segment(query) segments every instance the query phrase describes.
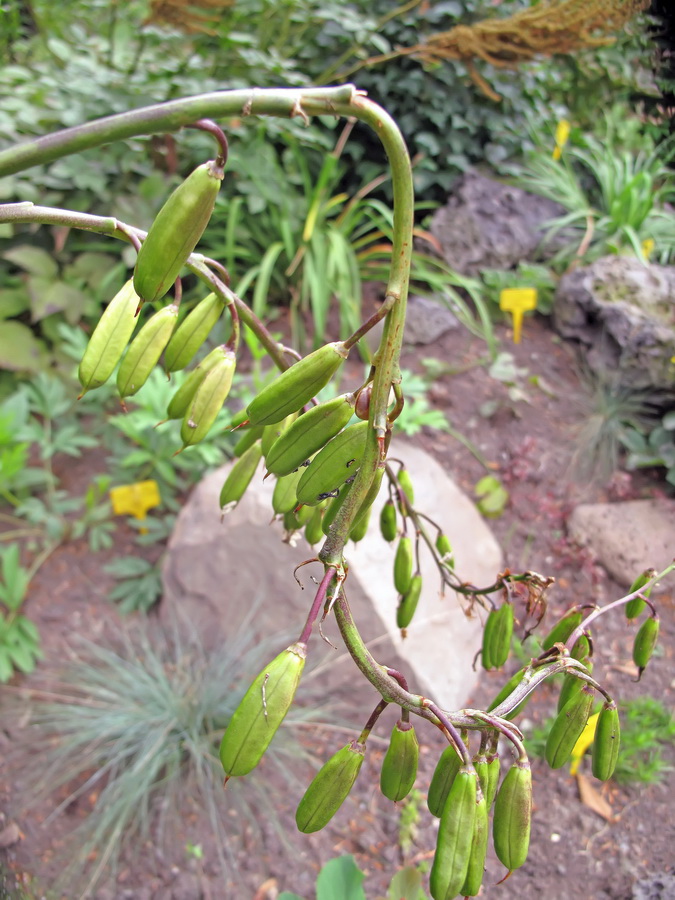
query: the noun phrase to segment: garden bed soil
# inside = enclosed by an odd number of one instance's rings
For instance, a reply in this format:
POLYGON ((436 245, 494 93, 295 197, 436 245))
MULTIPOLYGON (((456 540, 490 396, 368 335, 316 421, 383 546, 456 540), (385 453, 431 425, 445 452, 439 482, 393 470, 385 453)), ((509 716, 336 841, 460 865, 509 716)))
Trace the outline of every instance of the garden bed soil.
MULTIPOLYGON (((513 570, 533 569, 557 580, 549 594, 550 612, 557 615, 574 602, 608 601, 624 594, 587 551, 568 541, 565 520, 576 502, 656 496, 663 491, 656 472, 633 477, 618 471, 608 483, 583 487, 575 484, 570 466, 577 433, 587 411, 587 391, 580 380, 573 350, 555 337, 544 319, 526 321, 523 343, 509 347, 509 332, 502 330, 503 347, 512 350, 518 365, 527 369, 524 400, 513 402, 505 385, 491 378, 478 362, 485 346, 461 329, 448 332, 432 345, 405 350, 403 367, 422 372, 422 358, 431 357, 450 363, 459 374, 438 376, 429 394, 430 403, 478 448, 511 494, 505 512, 490 523, 505 552, 506 565, 513 570), (490 418, 477 412, 483 403, 490 405, 490 418)), ((282 784, 275 787, 287 799, 278 811, 289 848, 262 810, 255 830, 233 821, 230 849, 236 859, 236 881, 223 878, 213 851, 210 827, 194 804, 186 808, 175 841, 160 853, 151 841, 135 849, 113 879, 103 880, 94 895, 101 900, 230 900, 272 900, 285 889, 311 900, 318 868, 331 857, 351 852, 366 874, 365 889, 369 900, 385 896, 390 877, 404 864, 430 865, 438 826, 420 799, 418 824, 404 825, 411 804, 393 805, 378 792, 379 768, 387 741, 375 740, 349 802, 326 830, 307 837, 297 834, 293 815, 299 796, 282 784), (204 849, 202 860, 186 853, 187 842, 204 849)), ((505 870, 490 856, 482 896, 487 898, 627 900, 638 895, 636 883, 651 884, 659 874, 673 872, 673 745, 665 749, 670 768, 661 784, 603 785, 591 779, 588 759, 581 766, 594 792, 585 803, 567 767, 552 772, 540 758, 533 759, 534 807, 531 848, 527 863, 500 886, 505 870)), ((138 548, 131 528, 120 522, 112 549, 92 554, 83 540, 62 546, 46 561, 31 584, 25 611, 40 629, 46 658, 34 677, 17 677, 4 696, 39 682, 43 691, 69 656, 75 635, 103 643, 121 627, 133 627, 135 616, 124 621, 105 597, 113 581, 102 568, 110 558, 139 553, 154 561, 161 547, 138 548)), ((68 835, 85 817, 96 797, 85 795, 45 828, 42 823, 53 806, 24 811, 23 802, 30 792, 21 755, 25 748, 27 717, 16 719, 4 703, 0 731, 0 853, 0 897, 12 896, 12 882, 25 887, 27 897, 56 897, 50 890, 69 850, 68 835)), ((597 632, 595 673, 619 699, 650 695, 673 709, 673 661, 674 631, 672 584, 666 584, 659 598, 662 651, 637 685, 631 660, 632 630, 621 613, 603 618, 597 632)), ((413 439, 431 453, 469 495, 486 470, 465 447, 447 433, 424 430, 413 439)), ((89 453, 75 465, 66 460, 61 471, 65 488, 80 492, 102 467, 100 453, 89 453)), ((433 729, 420 726, 421 760, 417 787, 424 794, 443 744, 433 729)), ((482 674, 479 687, 467 700, 467 707, 484 707, 521 663, 511 657, 503 672, 482 674)), ((556 689, 547 686, 535 695, 518 721, 539 724, 555 711, 556 689)), ((321 760, 337 749, 334 731, 305 729, 303 740, 321 760)), ((346 710, 357 731, 367 714, 366 710, 346 710)), ((674 896, 655 889, 650 898, 674 896)), ((388 719, 380 731, 384 738, 392 724, 388 719)), ((75 900, 73 891, 57 895, 75 900)))

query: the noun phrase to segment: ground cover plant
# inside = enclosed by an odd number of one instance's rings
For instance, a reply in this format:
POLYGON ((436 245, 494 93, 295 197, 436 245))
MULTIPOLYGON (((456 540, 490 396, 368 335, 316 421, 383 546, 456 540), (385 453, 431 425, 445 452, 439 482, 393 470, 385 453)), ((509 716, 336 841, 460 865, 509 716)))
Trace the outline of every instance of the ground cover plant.
POLYGON ((499 669, 509 656, 515 626, 529 634, 542 620, 552 579, 530 571, 497 573, 489 586, 468 585, 456 570, 449 537, 417 507, 410 475, 388 452, 405 399, 399 364, 413 241, 412 173, 404 143, 394 120, 350 84, 334 88, 240 90, 183 98, 154 109, 139 109, 51 135, 47 150, 38 141, 0 152, 0 175, 113 141, 192 125, 216 140, 213 158, 200 164, 165 201, 147 232, 117 218, 20 202, 0 207, 0 221, 11 224, 61 224, 125 241, 138 252, 133 275, 111 299, 91 336, 78 369, 83 394, 93 393, 114 376, 123 401, 142 390, 162 357, 167 372, 193 367, 168 401, 167 415, 176 421, 176 450, 189 453, 210 433, 233 386, 243 330, 251 332, 281 373, 267 382, 234 420, 237 461, 224 484, 219 501, 224 512, 238 503, 263 459, 267 472, 276 477, 273 507, 288 531, 304 529, 310 544, 322 544, 317 555, 302 564, 318 566, 317 591, 297 637, 261 669, 232 712, 220 744, 220 760, 227 780, 245 776, 258 766, 290 709, 310 651, 315 653, 322 621, 332 614, 347 652, 381 698, 359 731, 324 764, 307 788, 297 807, 296 824, 304 835, 322 829, 338 811, 356 781, 380 715, 390 703, 401 710, 382 764, 379 789, 394 803, 408 797, 417 776, 419 719, 442 734, 447 743, 428 790, 429 813, 441 819, 430 881, 433 900, 479 894, 489 832, 498 858, 509 873, 525 864, 529 846, 532 793, 530 761, 520 728, 512 721, 532 692, 554 675, 565 674, 559 712, 547 734, 545 757, 551 768, 561 768, 569 758, 597 700, 601 705, 591 763, 596 777, 607 781, 614 772, 621 738, 617 704, 592 669, 595 646, 602 641, 602 617, 624 610, 630 620, 641 619, 633 644, 633 661, 641 675, 656 648, 660 620, 649 590, 675 567, 641 573, 627 594, 607 604, 573 606, 542 640, 541 650, 506 683, 486 709, 448 711, 410 687, 404 674, 376 660, 364 643, 348 601, 348 538, 356 539, 380 490, 390 494, 380 524, 383 539, 396 545, 392 591, 398 598, 396 621, 402 632, 412 626, 422 585, 418 562, 422 553, 432 554, 442 587, 460 594, 468 612, 485 616, 481 661, 486 670, 499 669), (258 316, 229 286, 229 274, 220 261, 195 252, 215 205, 230 149, 222 129, 211 120, 250 115, 300 117, 335 115, 358 118, 379 136, 390 160, 393 202, 391 263, 384 300, 375 313, 343 339, 325 343, 303 358, 273 337, 258 316), (384 329, 368 373, 348 391, 315 404, 313 398, 332 383, 350 352, 382 321, 384 329), (186 266, 210 292, 180 320, 181 274, 186 266), (224 343, 204 350, 210 330, 222 315, 230 323, 224 343), (500 755, 509 769, 499 784, 500 755))

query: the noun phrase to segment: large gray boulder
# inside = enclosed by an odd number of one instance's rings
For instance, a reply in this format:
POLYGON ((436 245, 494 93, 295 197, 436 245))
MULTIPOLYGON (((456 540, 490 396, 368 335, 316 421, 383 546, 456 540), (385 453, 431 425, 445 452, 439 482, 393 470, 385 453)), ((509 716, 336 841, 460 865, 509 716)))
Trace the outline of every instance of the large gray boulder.
MULTIPOLYGON (((163 570, 164 592, 160 615, 169 621, 180 610, 213 647, 248 613, 254 603, 261 604, 254 626, 260 637, 282 630, 299 635, 314 594, 310 575, 320 576, 321 570, 317 564, 298 570, 306 588, 303 592, 293 579, 293 567, 316 554, 301 538, 295 547, 283 543, 280 523, 271 524, 272 477, 263 483, 257 475, 239 506, 221 521, 218 499, 228 466, 210 474, 197 486, 180 513, 168 547, 163 570)), ((412 690, 432 696, 447 710, 465 705, 478 677, 470 666, 480 645, 481 629, 477 618, 468 618, 454 595, 439 596, 439 577, 428 553, 422 555, 425 588, 417 614, 404 641, 394 623, 397 597, 391 580, 395 546, 385 544, 379 534, 378 521, 383 495, 373 512, 369 533, 359 545, 348 544, 347 557, 350 567, 346 591, 356 623, 378 661, 406 673, 412 690)), ((461 579, 481 585, 491 584, 502 567, 501 549, 471 501, 453 483, 436 461, 420 449, 397 441, 394 454, 408 463, 415 484, 417 505, 443 526, 454 545, 461 579)), ((367 714, 377 696, 344 651, 336 652, 315 633, 310 644, 310 662, 319 659, 331 669, 324 674, 332 696, 343 696, 357 712, 367 714)), ((325 623, 325 635, 341 646, 333 617, 325 623)))
POLYGON ((446 205, 435 212, 430 225, 430 232, 442 246, 442 256, 451 268, 463 274, 474 275, 484 268, 510 269, 523 260, 537 258, 537 250, 546 234, 546 223, 565 212, 561 206, 547 199, 488 178, 474 171, 469 171, 462 175, 455 183, 446 205))
POLYGON ((584 350, 584 358, 592 371, 604 376, 610 375, 613 384, 627 389, 666 392, 675 390, 675 368, 672 359, 675 348, 675 268, 652 264, 646 265, 633 257, 609 256, 567 274, 560 280, 556 293, 553 317, 555 327, 562 336, 579 342, 584 350))

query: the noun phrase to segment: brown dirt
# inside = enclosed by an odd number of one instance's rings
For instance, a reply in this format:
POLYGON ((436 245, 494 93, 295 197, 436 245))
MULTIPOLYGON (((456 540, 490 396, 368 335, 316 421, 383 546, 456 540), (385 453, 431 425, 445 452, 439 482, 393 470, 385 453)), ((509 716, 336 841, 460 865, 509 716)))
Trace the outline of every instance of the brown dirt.
MULTIPOLYGON (((525 381, 526 399, 513 403, 506 387, 488 376, 484 367, 474 365, 484 348, 462 330, 447 334, 431 346, 407 350, 402 365, 420 371, 423 357, 436 357, 463 372, 438 378, 429 396, 434 406, 445 412, 452 425, 474 442, 511 493, 508 508, 491 524, 512 570, 532 569, 557 579, 549 598, 551 611, 557 614, 574 601, 611 600, 623 593, 588 553, 569 542, 564 528, 569 511, 577 501, 652 496, 663 488, 652 472, 634 479, 618 472, 607 485, 581 488, 568 478, 576 433, 585 405, 573 352, 552 335, 544 319, 527 320, 524 343, 512 348, 518 364, 544 379, 554 396, 525 381), (494 413, 489 419, 478 414, 479 407, 491 400, 494 413)), ((378 792, 379 766, 386 744, 375 739, 353 796, 326 830, 308 837, 296 834, 293 817, 298 791, 286 790, 287 802, 278 810, 291 848, 286 851, 263 810, 256 830, 234 823, 230 848, 237 859, 238 885, 222 880, 212 849, 210 828, 193 804, 178 825, 178 837, 162 855, 149 843, 123 866, 116 879, 100 883, 99 900, 216 900, 234 898, 266 900, 287 889, 310 899, 319 865, 335 855, 352 852, 367 875, 365 887, 368 900, 383 897, 392 874, 405 863, 430 864, 437 826, 421 801, 419 823, 408 831, 410 846, 402 848, 401 813, 378 792), (205 849, 204 861, 191 860, 184 851, 187 839, 205 849)), ((634 883, 673 869, 672 798, 675 780, 672 770, 661 784, 624 787, 592 783, 612 809, 608 821, 580 800, 578 786, 566 767, 553 773, 540 759, 534 759, 535 810, 530 854, 525 866, 496 888, 504 869, 491 857, 481 896, 534 900, 541 897, 631 900, 634 883)), ((83 540, 70 543, 53 554, 32 582, 25 612, 40 628, 46 659, 39 669, 41 685, 67 656, 75 633, 100 642, 121 626, 121 618, 105 598, 112 581, 101 568, 111 557, 142 552, 153 560, 159 551, 155 546, 140 552, 130 528, 120 524, 112 551, 91 554, 83 540)), ((8 754, 0 769, 0 844, 4 825, 18 824, 21 839, 0 850, 0 860, 33 897, 55 897, 49 890, 68 850, 68 832, 86 815, 88 801, 76 804, 46 829, 40 826, 50 809, 22 810, 26 790, 21 760, 12 751, 24 747, 26 723, 3 713, 0 748, 8 754)), ((620 615, 604 619, 598 635, 596 673, 622 699, 649 693, 673 708, 673 604, 670 592, 660 596, 663 650, 638 686, 632 681, 631 632, 620 615)), ((473 456, 450 435, 424 430, 416 439, 442 463, 468 494, 485 471, 473 456)), ((420 728, 421 762, 417 787, 424 794, 442 744, 430 729, 420 728)), ((485 706, 520 663, 512 657, 502 673, 486 673, 467 706, 485 706)), ((63 471, 69 489, 84 486, 101 465, 94 453, 63 471)), ((555 711, 555 691, 546 687, 533 698, 522 717, 537 724, 555 711)), ((321 760, 335 750, 335 733, 312 729, 303 738, 321 760)), ((32 679, 16 678, 14 686, 31 685, 32 679)), ((353 711, 352 722, 361 721, 361 711, 353 711)), ((666 751, 672 765, 673 746, 666 751)), ((582 771, 591 774, 587 760, 582 771)))

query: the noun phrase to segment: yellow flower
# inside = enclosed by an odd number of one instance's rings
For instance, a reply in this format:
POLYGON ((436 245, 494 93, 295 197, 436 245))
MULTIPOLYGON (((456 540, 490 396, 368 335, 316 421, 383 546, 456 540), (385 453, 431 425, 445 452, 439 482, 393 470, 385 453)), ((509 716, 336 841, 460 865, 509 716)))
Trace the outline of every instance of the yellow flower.
POLYGON ((653 239, 649 238, 643 240, 641 246, 642 252, 646 259, 648 259, 652 253, 655 247, 655 243, 653 239))
POLYGON ((562 154, 562 149, 567 142, 569 138, 571 127, 569 121, 565 119, 561 119, 557 124, 555 134, 555 145, 552 156, 554 160, 560 159, 562 154))

